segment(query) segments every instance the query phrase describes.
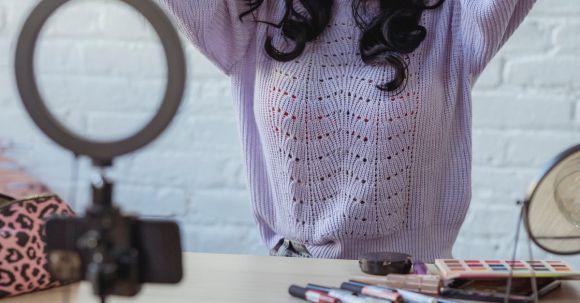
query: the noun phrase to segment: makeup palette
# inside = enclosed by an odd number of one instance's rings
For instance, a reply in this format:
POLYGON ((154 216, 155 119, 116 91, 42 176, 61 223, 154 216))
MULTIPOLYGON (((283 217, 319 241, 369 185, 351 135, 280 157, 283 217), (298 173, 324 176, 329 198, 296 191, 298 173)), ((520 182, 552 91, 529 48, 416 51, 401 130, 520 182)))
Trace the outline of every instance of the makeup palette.
POLYGON ((465 260, 443 259, 438 259, 435 263, 440 272, 441 276, 445 279, 467 278, 471 279, 480 278, 500 278, 509 277, 511 271, 513 277, 531 277, 533 276, 545 278, 561 278, 580 279, 580 272, 571 267, 570 265, 562 261, 529 261, 483 260, 465 260))

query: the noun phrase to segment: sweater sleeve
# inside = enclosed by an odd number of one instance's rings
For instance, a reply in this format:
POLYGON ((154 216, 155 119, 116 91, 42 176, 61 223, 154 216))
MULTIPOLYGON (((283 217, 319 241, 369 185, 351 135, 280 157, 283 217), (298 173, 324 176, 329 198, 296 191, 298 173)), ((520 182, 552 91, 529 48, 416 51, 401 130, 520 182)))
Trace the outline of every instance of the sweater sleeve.
POLYGON ((471 75, 476 76, 480 74, 486 66, 515 31, 527 15, 537 0, 459 0, 461 19, 461 33, 466 60, 470 67, 471 75))
POLYGON ((180 29, 185 35, 202 53, 228 75, 232 68, 246 53, 255 32, 255 22, 248 20, 240 21, 239 16, 246 8, 245 1, 233 0, 157 0, 174 15, 180 29))

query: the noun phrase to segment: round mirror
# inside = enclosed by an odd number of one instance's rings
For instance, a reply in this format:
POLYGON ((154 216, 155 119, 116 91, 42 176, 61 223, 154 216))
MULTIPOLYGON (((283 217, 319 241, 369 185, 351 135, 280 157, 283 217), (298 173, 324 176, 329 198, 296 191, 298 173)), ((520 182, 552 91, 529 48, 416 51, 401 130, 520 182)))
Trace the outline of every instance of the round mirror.
POLYGON ((567 150, 556 157, 547 167, 538 180, 532 186, 525 203, 524 216, 526 227, 531 239, 541 248, 551 253, 565 255, 580 254, 580 144, 567 150))
MULTIPOLYGON (((131 0, 118 0, 128 5, 140 13, 151 25, 161 42, 167 65, 165 90, 159 108, 156 112, 140 130, 133 132, 131 128, 125 129, 133 133, 129 137, 107 141, 97 139, 93 136, 88 138, 69 128, 66 122, 61 121, 58 116, 49 109, 37 84, 37 79, 35 71, 35 58, 39 37, 50 17, 66 4, 75 1, 71 0, 48 0, 39 2, 25 23, 17 43, 15 64, 16 82, 24 105, 33 120, 42 131, 55 142, 77 154, 89 156, 99 165, 110 165, 114 157, 122 155, 136 150, 151 142, 161 134, 169 124, 175 115, 181 103, 185 85, 186 69, 185 58, 179 37, 171 22, 161 9, 153 1, 131 0)), ((129 98, 138 98, 138 96, 129 96, 129 98)))

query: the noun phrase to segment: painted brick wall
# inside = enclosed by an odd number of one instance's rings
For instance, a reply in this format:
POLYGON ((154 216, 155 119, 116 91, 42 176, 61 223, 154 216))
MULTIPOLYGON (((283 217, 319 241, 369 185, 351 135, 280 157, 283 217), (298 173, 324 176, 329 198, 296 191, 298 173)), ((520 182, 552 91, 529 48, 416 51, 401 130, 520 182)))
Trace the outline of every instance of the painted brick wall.
MULTIPOLYGON (((457 257, 484 258, 510 258, 519 207, 515 204, 544 163, 561 150, 580 141, 580 20, 580 2, 576 0, 541 1, 515 36, 487 69, 474 91, 474 189, 472 206, 454 251, 457 257)), ((169 217, 179 221, 183 229, 186 249, 194 251, 257 254, 267 253, 260 243, 252 217, 236 126, 231 104, 228 79, 191 47, 187 47, 190 80, 184 107, 170 130, 159 140, 143 151, 121 158, 110 174, 118 182, 117 199, 126 209, 145 215, 169 217)), ((43 91, 54 111, 79 132, 100 137, 112 137, 129 132, 145 121, 162 93, 165 69, 162 54, 151 28, 128 8, 115 1, 76 1, 64 9, 52 20, 44 33, 38 55, 37 66, 43 91)), ((55 146, 39 133, 22 110, 13 81, 13 57, 18 30, 28 12, 38 0, 0 0, 0 147, 45 181, 59 193, 69 199, 74 192, 76 208, 82 208, 88 202, 87 185, 92 172, 86 160, 78 163, 79 178, 74 178, 75 161, 69 153, 55 146)), ((526 246, 521 244, 520 256, 525 256, 526 246)), ((537 258, 544 255, 535 251, 537 258)))

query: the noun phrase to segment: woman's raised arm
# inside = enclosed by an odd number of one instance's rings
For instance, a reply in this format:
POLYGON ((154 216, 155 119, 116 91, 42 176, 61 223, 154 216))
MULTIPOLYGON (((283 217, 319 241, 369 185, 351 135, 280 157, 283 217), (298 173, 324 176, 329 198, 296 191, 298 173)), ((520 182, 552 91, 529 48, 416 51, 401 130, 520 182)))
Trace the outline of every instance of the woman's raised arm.
POLYGON ((479 75, 495 55, 515 31, 527 15, 537 0, 459 0, 461 19, 461 32, 464 49, 466 51, 465 56, 471 67, 471 75, 475 76, 479 75))
POLYGON ((157 0, 175 16, 182 31, 192 43, 227 75, 232 68, 246 53, 256 31, 256 22, 249 20, 240 21, 239 16, 246 8, 245 1, 237 0, 157 0))

